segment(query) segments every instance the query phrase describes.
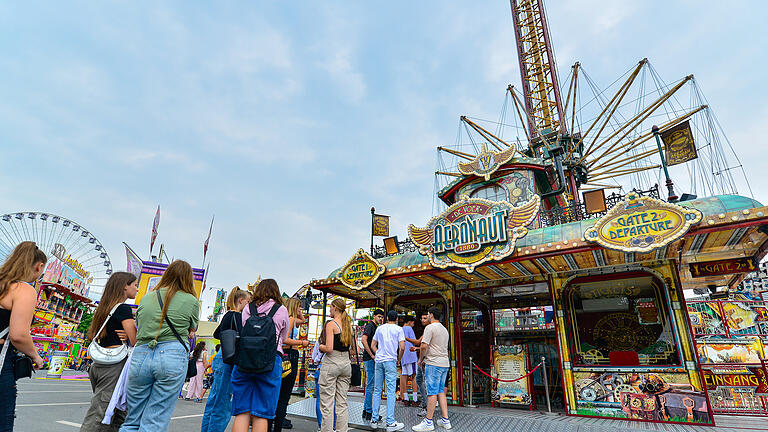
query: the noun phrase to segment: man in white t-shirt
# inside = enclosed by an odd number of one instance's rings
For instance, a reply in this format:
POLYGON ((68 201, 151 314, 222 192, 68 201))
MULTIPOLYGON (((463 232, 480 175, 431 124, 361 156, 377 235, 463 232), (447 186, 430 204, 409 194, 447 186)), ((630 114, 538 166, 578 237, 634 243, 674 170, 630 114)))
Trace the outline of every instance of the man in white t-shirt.
POLYGON ((433 431, 435 424, 449 430, 452 426, 448 418, 447 401, 445 393, 445 384, 450 365, 448 352, 449 332, 440 322, 443 314, 441 308, 433 307, 428 310, 430 323, 425 329, 421 339, 420 354, 420 362, 425 363, 425 381, 427 392, 427 414, 420 424, 413 426, 412 430, 416 432, 433 431), (442 418, 436 421, 432 421, 434 413, 436 401, 439 402, 442 418))
POLYGON ((374 430, 378 428, 380 419, 380 406, 384 381, 386 378, 387 396, 387 407, 386 428, 387 432, 394 432, 404 428, 404 424, 395 421, 394 412, 396 403, 397 365, 403 356, 405 339, 403 329, 397 325, 398 313, 391 309, 387 316, 387 323, 379 326, 376 330, 371 347, 375 355, 375 387, 372 402, 372 413, 371 426, 374 430))

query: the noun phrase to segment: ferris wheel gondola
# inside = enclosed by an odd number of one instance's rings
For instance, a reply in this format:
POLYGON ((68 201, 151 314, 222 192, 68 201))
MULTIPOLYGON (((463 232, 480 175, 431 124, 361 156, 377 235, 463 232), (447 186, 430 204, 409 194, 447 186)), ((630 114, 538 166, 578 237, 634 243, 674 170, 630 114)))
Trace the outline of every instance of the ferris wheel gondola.
POLYGON ((4 260, 21 241, 33 241, 49 256, 49 263, 67 266, 81 279, 84 285, 81 292, 94 299, 99 297, 107 280, 112 273, 112 265, 107 251, 95 235, 76 222, 66 218, 45 212, 14 212, 0 216, 0 259, 4 260))

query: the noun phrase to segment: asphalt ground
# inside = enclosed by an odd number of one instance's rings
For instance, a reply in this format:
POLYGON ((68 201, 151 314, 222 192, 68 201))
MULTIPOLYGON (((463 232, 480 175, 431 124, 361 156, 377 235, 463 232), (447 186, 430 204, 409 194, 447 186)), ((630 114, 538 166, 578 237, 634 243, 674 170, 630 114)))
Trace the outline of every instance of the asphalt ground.
MULTIPOLYGON (((89 406, 92 394, 89 380, 55 379, 25 379, 17 381, 18 393, 14 432, 77 432, 89 406)), ((198 403, 179 399, 176 404, 170 425, 169 432, 193 432, 199 430, 205 403, 198 403)), ((317 432, 316 420, 289 416, 294 426, 292 431, 303 432, 317 432)), ((231 429, 231 423, 227 430, 231 429)))

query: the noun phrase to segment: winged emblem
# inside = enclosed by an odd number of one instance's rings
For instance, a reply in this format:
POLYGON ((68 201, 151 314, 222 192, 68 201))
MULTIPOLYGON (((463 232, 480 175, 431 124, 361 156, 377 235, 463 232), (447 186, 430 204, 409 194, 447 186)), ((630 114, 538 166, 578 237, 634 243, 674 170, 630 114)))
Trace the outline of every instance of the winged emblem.
POLYGON ((453 204, 442 214, 431 219, 425 228, 409 225, 408 229, 410 238, 419 248, 420 253, 428 256, 433 266, 443 268, 454 266, 465 268, 471 273, 477 265, 490 260, 498 260, 513 253, 516 240, 527 234, 527 225, 531 224, 538 214, 541 200, 537 194, 521 205, 515 206, 505 201, 496 202, 483 199, 469 198, 453 204))
POLYGON ((488 150, 487 145, 483 143, 483 148, 479 155, 472 161, 458 164, 458 169, 461 174, 468 175, 475 175, 484 177, 486 181, 490 180, 490 176, 500 167, 511 159, 517 151, 514 147, 510 147, 500 152, 488 150))

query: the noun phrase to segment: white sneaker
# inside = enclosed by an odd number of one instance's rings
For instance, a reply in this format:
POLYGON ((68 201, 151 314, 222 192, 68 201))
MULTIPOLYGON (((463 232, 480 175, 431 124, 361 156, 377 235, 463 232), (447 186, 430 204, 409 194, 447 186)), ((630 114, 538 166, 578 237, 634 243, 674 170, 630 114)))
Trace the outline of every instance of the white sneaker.
POLYGON ((436 424, 441 427, 445 429, 451 429, 452 427, 450 420, 445 418, 441 418, 440 420, 433 422, 436 424))
POLYGON ((434 422, 433 424, 427 424, 426 420, 422 420, 422 422, 412 427, 412 430, 416 432, 424 432, 433 431, 435 430, 434 426, 434 422))
POLYGON ((403 429, 405 425, 404 424, 399 422, 396 422, 391 424, 387 424, 386 428, 387 432, 393 432, 398 431, 403 429))
POLYGON ((378 421, 370 421, 370 426, 374 431, 378 429, 379 428, 379 424, 378 421))
POLYGON ((420 417, 425 417, 427 413, 426 409, 424 408, 419 408, 417 412, 417 415, 420 417))

